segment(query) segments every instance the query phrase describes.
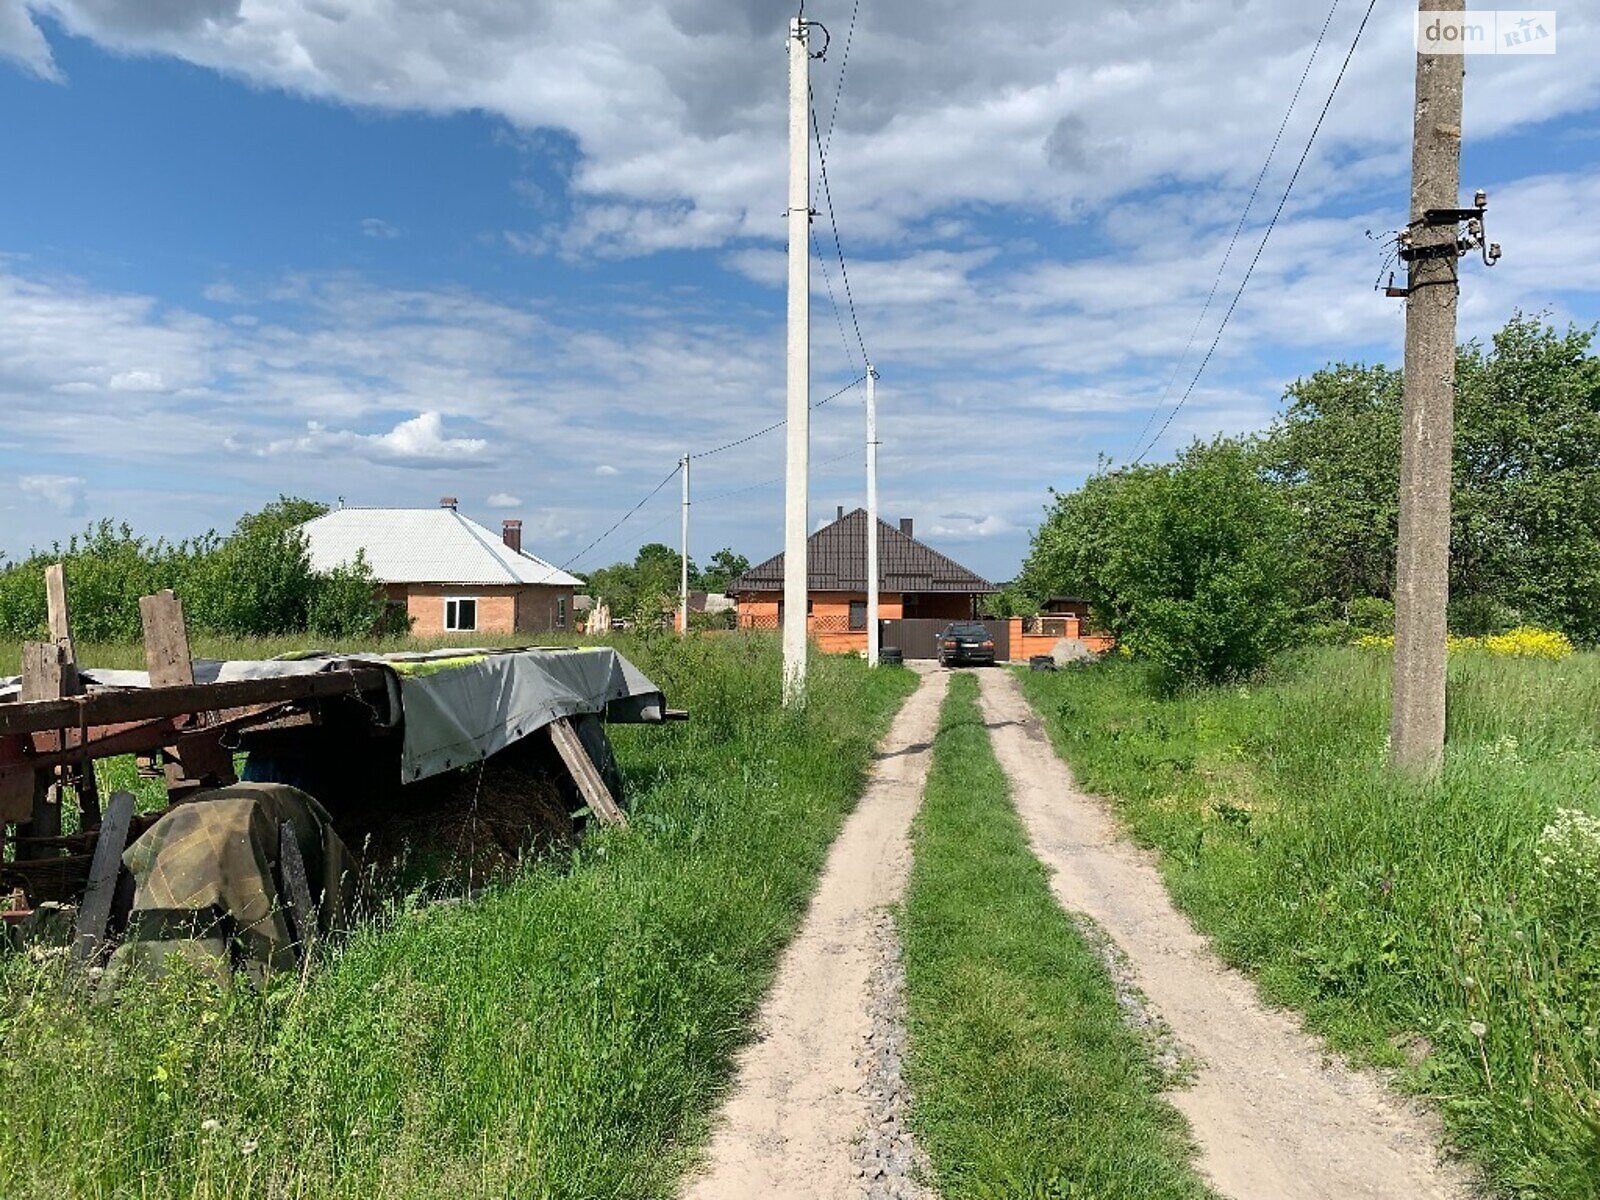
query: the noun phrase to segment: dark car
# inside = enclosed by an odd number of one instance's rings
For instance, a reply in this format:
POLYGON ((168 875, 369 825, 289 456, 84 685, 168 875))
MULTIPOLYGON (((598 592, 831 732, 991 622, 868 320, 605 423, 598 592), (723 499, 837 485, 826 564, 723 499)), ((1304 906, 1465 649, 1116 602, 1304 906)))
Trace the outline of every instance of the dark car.
POLYGON ((995 661, 995 644, 992 633, 982 624, 970 622, 958 622, 948 625, 937 637, 937 653, 940 664, 944 666, 959 665, 993 665, 995 661))

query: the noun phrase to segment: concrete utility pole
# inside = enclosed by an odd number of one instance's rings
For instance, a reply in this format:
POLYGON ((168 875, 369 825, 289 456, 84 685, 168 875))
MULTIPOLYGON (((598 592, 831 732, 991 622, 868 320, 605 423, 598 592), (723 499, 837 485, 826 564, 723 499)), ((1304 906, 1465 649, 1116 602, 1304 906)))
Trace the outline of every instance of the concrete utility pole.
POLYGON ((868 361, 866 371, 867 507, 866 558, 866 588, 867 655, 869 666, 878 667, 880 644, 879 611, 878 517, 877 484, 876 371, 868 361))
POLYGON ((784 704, 792 707, 804 704, 807 657, 807 534, 809 491, 809 240, 810 236, 809 107, 809 46, 806 23, 798 16, 791 19, 789 37, 789 140, 787 408, 785 554, 782 621, 784 704))
MULTIPOLYGON (((1454 209, 1458 206, 1465 60, 1461 54, 1419 53, 1417 60, 1410 233, 1412 249, 1423 252, 1409 262, 1404 363, 1404 391, 1396 590, 1396 632, 1391 733, 1392 764, 1399 770, 1426 776, 1435 773, 1442 762, 1445 728, 1448 581, 1456 351, 1457 265, 1455 224, 1429 224, 1423 217, 1429 209, 1454 209), (1426 247, 1450 244, 1451 252, 1428 254, 1426 247)), ((1464 0, 1419 0, 1421 12, 1459 13, 1465 9, 1464 0)))
POLYGON ((681 483, 681 532, 680 633, 686 636, 689 631, 689 566, 690 486, 690 465, 691 457, 686 451, 680 460, 682 478, 681 483))

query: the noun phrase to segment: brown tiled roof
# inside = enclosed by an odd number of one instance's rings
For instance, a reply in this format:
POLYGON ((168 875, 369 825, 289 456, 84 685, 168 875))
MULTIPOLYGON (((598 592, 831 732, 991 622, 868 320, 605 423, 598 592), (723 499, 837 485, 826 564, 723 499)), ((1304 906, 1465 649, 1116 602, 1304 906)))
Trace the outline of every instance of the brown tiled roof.
MULTIPOLYGON (((940 593, 987 594, 997 591, 994 585, 945 556, 880 520, 878 524, 879 591, 895 593, 940 593)), ((808 540, 808 591, 864 592, 867 517, 864 509, 857 509, 812 534, 808 540)), ((781 553, 756 566, 728 585, 727 593, 782 591, 785 556, 781 553)))

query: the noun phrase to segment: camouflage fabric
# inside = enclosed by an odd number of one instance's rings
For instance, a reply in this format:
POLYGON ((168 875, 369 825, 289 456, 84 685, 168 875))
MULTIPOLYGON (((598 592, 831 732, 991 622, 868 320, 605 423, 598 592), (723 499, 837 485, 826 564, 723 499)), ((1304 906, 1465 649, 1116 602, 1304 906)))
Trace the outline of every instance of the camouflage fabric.
POLYGON ((353 895, 356 867, 322 806, 308 794, 279 783, 242 783, 201 793, 170 811, 124 852, 123 862, 136 883, 128 940, 115 954, 112 965, 114 975, 132 967, 158 972, 173 953, 201 969, 227 973, 238 968, 258 977, 268 971, 292 969, 298 964, 279 865, 281 824, 287 820, 295 832, 322 933, 342 926, 353 895))

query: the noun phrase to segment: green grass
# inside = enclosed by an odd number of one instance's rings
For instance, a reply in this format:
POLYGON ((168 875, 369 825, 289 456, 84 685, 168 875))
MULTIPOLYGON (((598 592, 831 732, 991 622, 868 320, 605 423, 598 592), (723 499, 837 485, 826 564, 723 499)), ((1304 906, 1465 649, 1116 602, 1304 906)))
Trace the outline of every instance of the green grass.
POLYGON ((572 858, 544 862, 470 905, 401 909, 333 950, 305 981, 280 980, 264 993, 216 990, 192 978, 127 991, 100 1008, 64 997, 53 973, 14 958, 0 965, 0 1195, 31 1197, 671 1197, 731 1073, 731 1057, 805 906, 828 845, 861 788, 874 743, 914 682, 908 672, 870 672, 850 657, 815 661, 808 711, 796 717, 780 709, 777 642, 757 635, 635 645, 629 652, 694 718, 683 726, 613 730, 634 793, 633 827, 593 835, 572 858))
POLYGON ((1169 889, 1229 960, 1256 973, 1270 996, 1307 1012, 1313 1026, 1357 1059, 1395 1066, 1404 1085, 1435 1098, 1454 1142, 1481 1163, 1503 1194, 1575 1200, 1600 1193, 1600 838, 1558 854, 1555 873, 1540 864, 1537 841, 1560 807, 1600 812, 1600 656, 1585 653, 1558 663, 1459 655, 1451 663, 1448 763, 1436 784, 1406 784, 1385 769, 1389 680, 1386 656, 1368 650, 1330 649, 1292 654, 1262 684, 1156 699, 1139 664, 1112 660, 1089 669, 1023 676, 1026 691, 1085 787, 1113 798, 1137 839, 1160 849, 1169 889))
POLYGON ((1204 1197, 1209 1194, 1188 1166, 1189 1143, 1180 1118, 1157 1094, 1161 1086, 1143 1041, 1124 1022, 1102 961, 1056 902, 1013 808, 976 701, 976 679, 957 674, 944 707, 925 799, 913 830, 915 859, 901 926, 906 969, 913 1128, 934 1169, 944 1200, 1100 1200, 1204 1197))

